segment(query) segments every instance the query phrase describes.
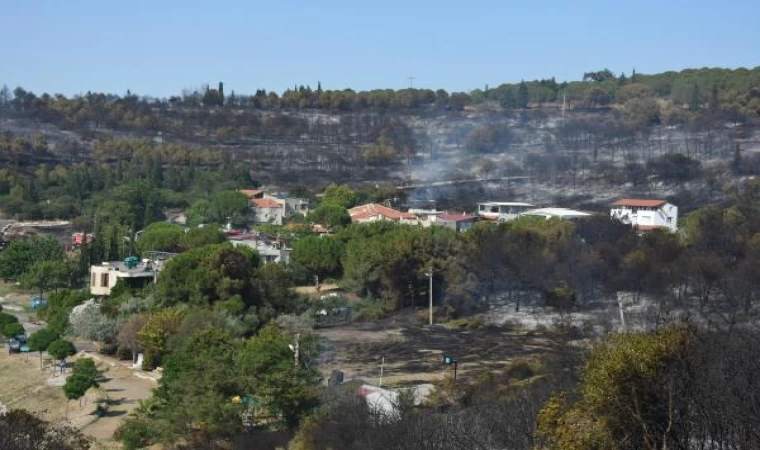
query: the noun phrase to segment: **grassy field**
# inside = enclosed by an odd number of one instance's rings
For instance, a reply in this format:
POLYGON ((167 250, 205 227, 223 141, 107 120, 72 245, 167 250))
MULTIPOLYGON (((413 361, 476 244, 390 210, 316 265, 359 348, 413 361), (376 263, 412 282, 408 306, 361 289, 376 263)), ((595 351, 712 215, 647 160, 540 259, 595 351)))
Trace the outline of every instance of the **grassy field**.
MULTIPOLYGON (((19 354, 9 355, 5 349, 0 353, 0 402, 10 409, 17 408, 22 408, 39 413, 48 420, 57 421, 65 419, 66 401, 60 386, 52 386, 47 383, 51 375, 50 369, 41 372, 39 358, 37 353, 25 355, 19 354)), ((74 402, 72 402, 72 411, 74 402)))

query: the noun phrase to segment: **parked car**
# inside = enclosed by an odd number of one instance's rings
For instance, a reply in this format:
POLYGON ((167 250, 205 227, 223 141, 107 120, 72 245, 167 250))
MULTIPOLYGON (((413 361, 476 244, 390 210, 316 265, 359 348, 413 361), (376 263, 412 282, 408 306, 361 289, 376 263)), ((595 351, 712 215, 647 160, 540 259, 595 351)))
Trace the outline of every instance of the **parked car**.
POLYGON ((8 342, 8 348, 9 354, 16 353, 20 352, 21 343, 15 339, 10 339, 8 342))
POLYGON ((27 342, 27 336, 24 332, 24 334, 20 334, 15 337, 15 340, 22 344, 26 344, 27 342))

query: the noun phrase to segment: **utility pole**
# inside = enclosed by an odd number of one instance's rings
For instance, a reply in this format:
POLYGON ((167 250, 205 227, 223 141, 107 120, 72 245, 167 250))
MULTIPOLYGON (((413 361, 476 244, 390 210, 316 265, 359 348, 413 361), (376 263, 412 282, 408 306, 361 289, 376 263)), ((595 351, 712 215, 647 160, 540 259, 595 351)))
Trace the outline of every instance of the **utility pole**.
POLYGON ((433 325, 433 271, 431 267, 426 273, 429 279, 429 325, 433 325))
POLYGON ((382 387, 383 380, 384 366, 384 359, 385 361, 384 355, 381 360, 380 376, 379 383, 379 387, 382 387))
POLYGON ((300 333, 295 334, 295 340, 293 348, 294 353, 294 357, 295 367, 298 368, 299 366, 300 349, 299 345, 300 337, 300 333))
POLYGON ((410 75, 406 78, 409 80, 409 87, 410 89, 413 88, 413 82, 415 78, 415 77, 410 75))

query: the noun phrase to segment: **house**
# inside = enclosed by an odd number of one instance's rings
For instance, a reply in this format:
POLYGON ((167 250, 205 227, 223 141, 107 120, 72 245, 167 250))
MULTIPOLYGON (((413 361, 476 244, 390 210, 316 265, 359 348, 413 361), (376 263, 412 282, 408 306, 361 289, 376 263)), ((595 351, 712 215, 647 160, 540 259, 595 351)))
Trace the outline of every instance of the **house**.
POLYGON ((245 246, 257 252, 263 264, 274 263, 289 263, 289 257, 291 250, 282 245, 278 242, 273 242, 265 236, 261 236, 256 234, 240 234, 228 235, 228 240, 235 246, 245 246))
POLYGON ((135 257, 129 257, 122 261, 118 261, 104 262, 100 265, 93 265, 90 269, 90 291, 92 295, 103 296, 108 296, 113 288, 119 280, 124 280, 130 287, 142 287, 156 281, 158 274, 163 267, 164 261, 155 261, 148 259, 139 260, 135 257))
POLYGON ((442 214, 436 217, 435 220, 431 221, 431 225, 438 226, 442 226, 453 229, 458 232, 463 232, 469 229, 481 218, 463 213, 461 214, 442 214))
POLYGON ((490 220, 505 221, 513 220, 521 216, 523 212, 535 207, 534 205, 520 202, 482 202, 478 204, 478 215, 490 220))
POLYGON ((286 193, 279 192, 274 194, 270 194, 263 190, 259 189, 242 189, 238 191, 248 196, 251 206, 251 218, 254 223, 268 223, 281 225, 285 219, 296 214, 307 215, 309 211, 309 201, 306 199, 288 197, 286 193))
POLYGON ((554 218, 558 218, 566 220, 573 220, 591 216, 590 213, 565 208, 555 207, 549 207, 545 208, 541 208, 528 210, 522 213, 522 216, 534 216, 543 217, 547 219, 554 218))
POLYGON ((407 224, 419 224, 419 219, 416 215, 406 212, 401 212, 385 206, 373 203, 355 207, 347 210, 353 223, 368 223, 380 221, 390 221, 407 224))
POLYGON ((678 216, 678 208, 664 200, 650 199, 639 199, 623 198, 612 203, 610 213, 611 217, 618 219, 624 223, 629 224, 641 231, 646 231, 658 228, 664 228, 674 232, 677 228, 678 216))
POLYGON ((251 204, 252 219, 253 223, 282 225, 285 217, 285 206, 269 198, 253 198, 250 200, 251 204))

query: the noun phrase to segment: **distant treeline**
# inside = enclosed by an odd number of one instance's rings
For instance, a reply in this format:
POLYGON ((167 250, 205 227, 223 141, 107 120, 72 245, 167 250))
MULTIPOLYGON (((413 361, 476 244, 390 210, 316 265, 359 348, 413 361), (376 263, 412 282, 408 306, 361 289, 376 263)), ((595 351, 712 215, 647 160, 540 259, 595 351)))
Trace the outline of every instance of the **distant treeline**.
MULTIPOLYGON (((188 108, 221 107, 244 109, 277 110, 316 109, 346 111, 373 109, 402 110, 420 108, 435 108, 460 110, 469 105, 495 103, 504 108, 523 108, 565 103, 570 107, 591 108, 626 102, 630 97, 622 89, 628 85, 640 85, 649 89, 654 96, 694 110, 718 106, 727 109, 733 109, 745 116, 756 118, 760 112, 760 66, 752 69, 726 69, 714 68, 688 69, 678 72, 672 71, 649 75, 635 73, 617 75, 606 69, 584 73, 582 81, 558 82, 553 78, 502 84, 494 88, 475 89, 469 92, 448 92, 442 89, 380 89, 358 92, 351 89, 335 90, 323 90, 320 82, 315 89, 307 85, 296 86, 281 93, 259 89, 252 95, 237 94, 233 91, 226 93, 222 82, 214 89, 206 85, 194 90, 185 89, 180 95, 167 98, 139 97, 128 90, 125 96, 88 92, 84 95, 68 98, 60 94, 43 94, 39 96, 20 87, 11 90, 5 85, 0 92, 0 107, 53 120, 56 116, 95 121, 134 121, 157 108, 184 107, 188 108)), ((147 118, 139 126, 149 127, 153 125, 147 118)))

